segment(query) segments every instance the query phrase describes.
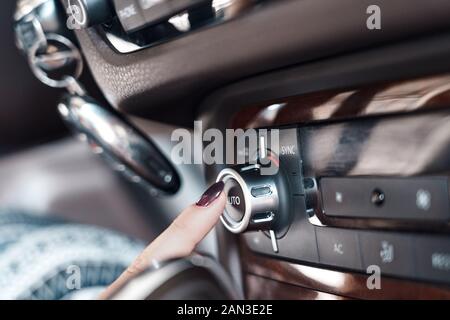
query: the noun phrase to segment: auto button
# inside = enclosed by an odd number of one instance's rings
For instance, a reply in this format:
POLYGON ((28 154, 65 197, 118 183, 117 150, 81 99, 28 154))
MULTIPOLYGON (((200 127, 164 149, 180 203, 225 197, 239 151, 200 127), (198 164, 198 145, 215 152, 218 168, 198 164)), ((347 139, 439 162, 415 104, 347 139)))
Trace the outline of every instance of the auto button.
POLYGON ((226 180, 224 190, 227 197, 227 203, 225 209, 227 213, 233 220, 238 222, 242 220, 244 216, 246 203, 244 194, 242 189, 238 182, 235 179, 231 178, 226 180))
POLYGON ((277 240, 284 235, 288 227, 290 219, 290 201, 285 190, 285 183, 284 176, 280 173, 272 175, 266 175, 262 174, 260 165, 256 164, 254 165, 245 165, 232 168, 226 168, 219 173, 217 180, 225 182, 225 191, 227 199, 227 203, 224 212, 221 217, 221 221, 228 230, 234 233, 242 233, 248 231, 266 231, 270 237, 273 251, 278 252, 278 247, 277 240))

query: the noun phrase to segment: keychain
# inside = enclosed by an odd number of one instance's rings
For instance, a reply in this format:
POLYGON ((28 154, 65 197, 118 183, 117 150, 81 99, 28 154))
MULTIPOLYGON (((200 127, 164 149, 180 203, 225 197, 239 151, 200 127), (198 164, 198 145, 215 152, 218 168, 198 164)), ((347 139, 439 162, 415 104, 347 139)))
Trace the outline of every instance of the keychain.
POLYGON ((54 88, 64 88, 67 92, 59 102, 58 109, 59 113, 72 130, 83 140, 88 142, 94 152, 102 156, 115 170, 120 172, 131 181, 141 185, 154 196, 161 194, 172 194, 178 191, 180 184, 179 176, 172 165, 153 142, 137 128, 115 110, 101 105, 93 98, 89 96, 79 80, 83 70, 83 59, 79 50, 69 38, 55 33, 45 33, 38 19, 35 14, 31 13, 18 21, 15 28, 18 47, 27 57, 32 72, 42 83, 54 88))

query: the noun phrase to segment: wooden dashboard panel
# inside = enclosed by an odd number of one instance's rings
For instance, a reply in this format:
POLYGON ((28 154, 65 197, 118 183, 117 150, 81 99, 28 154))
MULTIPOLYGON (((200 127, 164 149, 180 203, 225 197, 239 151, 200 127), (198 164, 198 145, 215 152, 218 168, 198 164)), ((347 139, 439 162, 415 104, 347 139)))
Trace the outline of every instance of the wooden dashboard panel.
POLYGON ((328 299, 328 300, 349 298, 356 299, 450 299, 450 287, 384 277, 381 280, 381 289, 368 290, 366 283, 367 276, 356 273, 351 273, 319 268, 273 259, 253 253, 242 242, 241 255, 246 286, 245 290, 248 299, 328 299))
POLYGON ((245 279, 247 291, 247 295, 250 299, 261 300, 346 300, 348 298, 302 287, 268 279, 250 274, 247 274, 245 279))

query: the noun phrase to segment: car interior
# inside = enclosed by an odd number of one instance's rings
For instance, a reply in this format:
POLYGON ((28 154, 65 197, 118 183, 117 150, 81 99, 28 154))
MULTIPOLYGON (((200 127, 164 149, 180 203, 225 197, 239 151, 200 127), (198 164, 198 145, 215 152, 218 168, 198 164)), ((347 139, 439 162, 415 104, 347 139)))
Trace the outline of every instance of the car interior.
POLYGON ((187 207, 196 201, 208 186, 223 181, 227 204, 215 228, 199 243, 194 255, 168 261, 148 269, 116 290, 110 299, 166 300, 171 299, 321 300, 450 299, 450 1, 444 0, 23 0, 1 1, 2 71, 0 77, 2 104, 0 111, 0 208, 112 231, 143 243, 150 243, 187 207), (188 152, 179 153, 180 143, 187 141, 188 152))

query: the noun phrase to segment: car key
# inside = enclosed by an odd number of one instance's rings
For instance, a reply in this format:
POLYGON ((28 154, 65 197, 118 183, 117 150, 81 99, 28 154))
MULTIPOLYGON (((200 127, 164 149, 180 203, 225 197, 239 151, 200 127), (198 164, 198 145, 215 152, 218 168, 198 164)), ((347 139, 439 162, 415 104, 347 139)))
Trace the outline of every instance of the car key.
POLYGON ((153 141, 112 108, 103 106, 88 94, 78 79, 83 71, 83 59, 79 50, 71 40, 62 35, 54 33, 45 33, 37 17, 32 12, 16 23, 16 38, 19 49, 27 56, 28 62, 33 73, 42 83, 54 88, 63 88, 67 91, 58 106, 58 110, 62 118, 81 139, 87 141, 95 153, 101 155, 117 171, 121 173, 131 181, 144 187, 151 195, 170 194, 177 192, 180 186, 180 180, 176 171, 166 157, 153 142, 153 141))

